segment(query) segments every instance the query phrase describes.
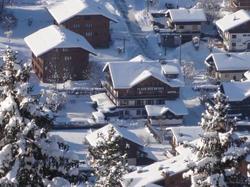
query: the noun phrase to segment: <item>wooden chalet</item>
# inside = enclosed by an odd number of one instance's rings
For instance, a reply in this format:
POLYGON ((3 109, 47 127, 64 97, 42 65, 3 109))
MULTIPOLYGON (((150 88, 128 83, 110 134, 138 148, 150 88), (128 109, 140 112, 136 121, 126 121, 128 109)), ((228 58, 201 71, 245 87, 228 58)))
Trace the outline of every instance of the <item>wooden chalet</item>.
POLYGON ((94 54, 95 52, 92 46, 88 42, 85 38, 78 34, 64 28, 52 25, 45 28, 41 29, 34 33, 24 38, 26 43, 32 51, 32 62, 33 68, 36 74, 41 81, 48 83, 58 83, 63 82, 67 80, 82 80, 87 78, 88 71, 89 57, 90 53, 94 54))
POLYGON ((172 157, 163 161, 156 162, 150 165, 143 167, 142 168, 124 175, 123 178, 124 179, 121 183, 123 187, 138 187, 147 186, 176 187, 189 187, 191 186, 191 182, 189 178, 184 179, 182 175, 188 170, 187 161, 188 160, 192 158, 192 153, 188 154, 190 152, 186 151, 186 154, 183 154, 172 157))
POLYGON ((233 117, 237 117, 239 119, 245 119, 245 118, 249 119, 250 115, 250 82, 248 81, 244 81, 246 82, 226 82, 221 85, 221 89, 222 91, 228 98, 229 107, 228 112, 229 116, 233 117))
POLYGON ((223 40, 223 44, 225 49, 229 51, 233 51, 236 52, 236 51, 241 52, 250 50, 250 14, 248 11, 244 10, 240 10, 236 12, 226 16, 221 19, 219 19, 216 23, 217 28, 220 35, 223 40))
POLYGON ((121 137, 119 144, 119 147, 122 152, 127 154, 128 164, 131 165, 147 165, 152 163, 155 162, 148 154, 144 149, 145 146, 143 141, 135 134, 131 132, 127 129, 123 127, 120 127, 116 125, 112 124, 109 124, 87 135, 86 138, 87 141, 90 146, 96 147, 98 144, 99 139, 98 138, 99 134, 101 133, 105 136, 110 129, 113 128, 117 134, 117 135, 121 137))
POLYGON ((182 100, 181 99, 178 99, 174 100, 166 100, 164 104, 162 105, 146 105, 145 108, 147 113, 148 119, 150 124, 154 126, 160 126, 160 127, 164 126, 175 125, 179 125, 183 124, 183 117, 187 115, 189 113, 188 112, 182 100))
POLYGON ((85 37, 92 46, 96 48, 108 48, 111 40, 110 35, 110 21, 117 22, 115 18, 109 11, 104 8, 105 6, 92 0, 65 0, 61 2, 57 2, 47 7, 49 13, 53 16, 55 24, 62 25, 68 29, 77 33, 85 37))
POLYGON ((244 73, 250 69, 250 53, 248 52, 245 52, 241 53, 213 53, 208 56, 205 60, 205 65, 206 63, 208 73, 210 76, 218 81, 232 81, 230 80, 240 81, 243 77, 244 79, 244 73))
POLYGON ((233 9, 236 10, 244 9, 249 10, 250 8, 250 1, 248 0, 230 0, 230 4, 233 9))
POLYGON ((169 9, 166 13, 167 23, 167 27, 169 31, 166 35, 167 37, 168 42, 177 44, 179 43, 183 43, 189 41, 191 41, 193 37, 197 36, 199 37, 201 33, 201 30, 203 23, 207 21, 206 16, 203 10, 201 9, 169 9))
POLYGON ((106 113, 106 116, 110 116, 114 115, 125 118, 145 118, 147 114, 145 107, 145 105, 164 105, 166 100, 175 100, 179 98, 179 93, 180 89, 184 84, 181 76, 179 73, 179 67, 174 63, 161 64, 155 61, 143 62, 126 62, 115 63, 117 62, 107 63, 104 69, 106 80, 102 82, 105 89, 106 89, 106 93, 96 95, 92 95, 91 98, 98 105, 97 109, 106 113), (107 104, 107 97, 109 101, 107 104), (104 105, 102 101, 106 102, 104 105))

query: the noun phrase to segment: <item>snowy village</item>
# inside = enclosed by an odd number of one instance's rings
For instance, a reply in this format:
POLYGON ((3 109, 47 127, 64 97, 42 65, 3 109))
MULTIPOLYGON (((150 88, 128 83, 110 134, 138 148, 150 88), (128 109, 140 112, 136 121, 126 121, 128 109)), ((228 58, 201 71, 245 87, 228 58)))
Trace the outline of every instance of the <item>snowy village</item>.
POLYGON ((250 0, 0 0, 0 181, 0 187, 146 187, 250 187, 250 181, 250 0))

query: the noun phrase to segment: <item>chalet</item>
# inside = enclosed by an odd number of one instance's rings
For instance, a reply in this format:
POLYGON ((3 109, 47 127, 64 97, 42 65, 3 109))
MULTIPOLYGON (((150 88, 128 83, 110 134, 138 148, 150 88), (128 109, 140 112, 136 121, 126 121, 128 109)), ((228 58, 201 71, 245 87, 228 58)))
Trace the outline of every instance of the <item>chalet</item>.
POLYGON ((182 100, 178 99, 174 100, 166 100, 164 104, 162 105, 145 105, 146 112, 151 125, 157 126, 174 125, 179 125, 183 124, 183 117, 188 114, 188 112, 182 100))
POLYGON ((36 74, 41 81, 51 83, 59 82, 63 82, 67 80, 81 80, 87 78, 88 67, 89 61, 89 53, 96 54, 93 48, 84 37, 65 28, 56 26, 57 25, 52 25, 45 28, 41 29, 30 35, 24 38, 26 43, 32 51, 32 62, 33 68, 36 74))
POLYGON ((206 64, 209 75, 219 81, 229 81, 233 80, 238 81, 242 79, 244 77, 244 73, 250 69, 250 54, 249 52, 245 52, 243 53, 213 53, 208 56, 205 60, 205 64, 206 64))
MULTIPOLYGON (((183 178, 183 174, 187 172, 190 168, 189 161, 193 160, 195 156, 192 149, 185 146, 178 146, 177 149, 180 150, 179 154, 171 158, 166 159, 166 160, 153 163, 150 165, 143 167, 124 175, 121 183, 122 187, 139 187, 145 186, 177 187, 191 187, 191 182, 190 178, 183 178)), ((245 160, 239 164, 239 168, 236 169, 244 176, 247 176, 247 165, 250 161, 250 155, 245 160)), ((200 139, 196 139, 196 140, 191 142, 191 144, 196 144, 200 142, 200 139)), ((228 186, 235 186, 235 184, 231 184, 228 186)))
POLYGON ((219 33, 223 40, 223 43, 226 50, 231 51, 245 51, 250 49, 250 13, 245 10, 240 10, 236 12, 226 16, 216 21, 216 25, 219 33))
POLYGON ((109 124, 105 126, 93 132, 92 132, 86 136, 86 139, 89 145, 95 147, 97 146, 99 141, 100 141, 100 138, 98 138, 101 132, 104 136, 105 136, 110 129, 113 127, 118 136, 122 137, 119 143, 120 150, 125 152, 126 153, 128 158, 128 164, 131 165, 143 165, 150 164, 156 161, 157 160, 154 156, 152 159, 152 154, 150 151, 150 149, 146 149, 145 146, 145 142, 139 137, 134 133, 130 131, 126 128, 124 127, 120 127, 117 125, 111 124, 109 124))
POLYGON ((190 179, 184 179, 182 175, 188 170, 187 161, 191 159, 193 155, 190 151, 186 151, 186 154, 181 154, 165 160, 163 161, 156 162, 152 164, 138 169, 123 176, 122 187, 132 187, 153 186, 176 187, 190 187, 191 183, 190 179))
POLYGON ((85 37, 93 47, 98 48, 105 48, 109 47, 110 41, 110 21, 117 22, 116 18, 107 10, 104 8, 105 6, 98 3, 93 0, 65 0, 60 2, 56 2, 53 4, 48 6, 47 9, 54 19, 54 24, 62 25, 68 29, 77 33, 85 37))
POLYGON ((193 37, 198 36, 200 36, 201 32, 202 24, 207 21, 206 16, 203 10, 204 9, 186 9, 183 8, 179 9, 169 9, 166 13, 167 23, 167 27, 170 31, 168 38, 173 38, 173 42, 177 36, 177 40, 181 38, 181 42, 191 41, 193 37))
POLYGON ((250 1, 248 0, 230 0, 231 7, 236 10, 243 9, 249 10, 250 8, 250 1))
POLYGON ((170 127, 166 128, 166 132, 171 134, 171 140, 170 142, 172 146, 174 149, 179 146, 186 142, 190 142, 199 138, 202 133, 202 128, 199 126, 178 126, 174 127, 170 127))
POLYGON ((229 106, 229 110, 228 111, 229 115, 233 117, 235 116, 241 119, 249 118, 250 116, 250 82, 248 81, 244 81, 246 82, 226 82, 221 85, 222 92, 228 97, 229 106))
POLYGON ((179 68, 177 64, 171 62, 164 64, 159 63, 158 61, 134 62, 127 61, 125 62, 117 62, 107 63, 103 70, 105 73, 106 80, 102 83, 107 92, 91 96, 92 101, 97 104, 97 110, 103 112, 107 117, 114 116, 118 116, 124 118, 145 118, 147 114, 145 109, 145 105, 165 105, 165 100, 171 100, 173 101, 179 98, 179 93, 180 89, 184 84, 182 80, 182 77, 179 72, 179 68))

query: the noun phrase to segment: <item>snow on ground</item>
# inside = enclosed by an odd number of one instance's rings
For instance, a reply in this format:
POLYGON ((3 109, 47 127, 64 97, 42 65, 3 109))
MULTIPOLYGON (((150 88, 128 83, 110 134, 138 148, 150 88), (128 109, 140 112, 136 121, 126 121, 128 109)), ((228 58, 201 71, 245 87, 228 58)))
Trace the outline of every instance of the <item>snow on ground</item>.
POLYGON ((83 160, 87 157, 86 156, 88 150, 88 146, 85 143, 85 137, 88 132, 88 130, 57 130, 55 131, 51 131, 50 134, 53 135, 57 135, 64 139, 66 144, 67 144, 71 147, 69 147, 70 151, 74 152, 78 155, 81 160, 83 160))
POLYGON ((12 33, 13 33, 10 37, 10 44, 5 34, 6 30, 0 29, 0 50, 4 49, 6 45, 10 45, 15 50, 19 51, 19 52, 21 59, 25 61, 30 58, 31 54, 29 49, 28 48, 25 44, 23 38, 32 33, 42 28, 51 24, 52 23, 52 19, 49 15, 49 14, 42 6, 38 5, 37 6, 31 5, 33 6, 11 6, 6 8, 6 12, 11 13, 17 18, 17 26, 12 29, 12 33), (30 27, 28 24, 28 19, 32 19, 32 24, 30 27))
MULTIPOLYGON (((145 1, 129 0, 123 1, 127 4, 120 4, 114 0, 96 0, 101 3, 112 13, 117 17, 119 23, 111 23, 111 30, 112 44, 109 49, 97 49, 98 56, 91 56, 91 63, 96 69, 95 75, 102 75, 101 70, 105 63, 109 61, 114 61, 127 60, 139 54, 147 53, 146 56, 158 59, 164 57, 164 49, 158 46, 158 36, 151 30, 146 28, 150 23, 149 17, 145 17, 145 1), (119 53, 117 49, 123 49, 125 43, 125 53, 119 53), (139 26, 141 26, 144 25, 146 31, 141 31, 139 26), (127 5, 128 9, 127 11, 125 6, 121 9, 120 5, 127 5)), ((7 12, 13 13, 18 19, 17 25, 13 30, 13 34, 10 39, 11 43, 9 44, 3 29, 0 30, 0 51, 7 45, 11 45, 16 50, 20 52, 21 59, 24 61, 30 59, 31 53, 27 46, 24 43, 23 38, 39 29, 47 26, 52 23, 52 18, 44 8, 46 0, 22 0, 17 2, 12 6, 7 7, 7 12), (32 18, 32 25, 28 27, 28 19, 32 18)), ((85 117, 88 118, 93 110, 88 96, 71 98, 62 111, 58 112, 58 116, 57 120, 66 122, 71 120, 74 121, 86 121, 85 117)), ((181 48, 182 53, 181 56, 183 63, 188 62, 193 62, 198 74, 195 81, 199 81, 200 77, 203 77, 205 70, 204 60, 210 52, 206 41, 201 41, 199 50, 195 50, 191 42, 182 45, 181 48)), ((185 119, 185 124, 194 125, 200 120, 200 114, 203 109, 200 105, 199 98, 199 94, 191 89, 189 85, 181 90, 181 96, 189 110, 189 114, 185 119)), ((164 0, 160 1, 154 1, 157 3, 148 9, 151 11, 158 10, 165 10, 165 3, 179 4, 183 7, 189 7, 196 2, 193 0, 181 0, 177 1, 173 0, 164 0)), ((47 89, 53 87, 53 85, 40 83, 38 79, 32 74, 32 84, 36 86, 34 88, 38 93, 40 89, 47 89)), ((180 48, 167 48, 166 59, 179 59, 180 48)), ((74 82, 72 86, 83 87, 90 87, 94 85, 92 81, 83 81, 76 84, 74 82)), ((118 122, 126 124, 128 122, 124 120, 126 122, 118 122)), ((214 51, 219 51, 218 49, 214 49, 214 51)), ((98 77, 96 81, 100 81, 98 77)))
POLYGON ((69 95, 67 99, 68 101, 65 105, 62 110, 58 111, 55 115, 56 115, 56 122, 62 123, 73 122, 87 122, 88 118, 91 117, 91 114, 94 110, 93 106, 92 108, 92 103, 89 96, 75 95, 69 95))

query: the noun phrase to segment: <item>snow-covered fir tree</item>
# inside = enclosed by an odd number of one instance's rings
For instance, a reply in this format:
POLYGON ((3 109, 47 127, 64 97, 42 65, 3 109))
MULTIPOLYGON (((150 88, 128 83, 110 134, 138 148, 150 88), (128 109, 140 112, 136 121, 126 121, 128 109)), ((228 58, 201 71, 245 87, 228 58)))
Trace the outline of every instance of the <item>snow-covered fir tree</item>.
POLYGON ((95 171, 96 180, 95 185, 97 187, 111 187, 120 186, 120 181, 122 180, 122 176, 126 173, 127 173, 128 168, 127 163, 127 157, 123 149, 123 151, 119 148, 119 144, 121 140, 121 138, 117 133, 113 127, 111 127, 106 134, 100 133, 98 136, 98 144, 94 147, 90 147, 89 150, 91 158, 91 162, 90 160, 92 166, 95 171))
POLYGON ((195 8, 199 8, 204 9, 205 12, 209 21, 212 21, 219 18, 220 14, 221 4, 222 6, 222 1, 220 0, 198 0, 195 6, 195 8))
POLYGON ((46 112, 42 110, 42 107, 38 105, 38 101, 31 97, 28 92, 29 85, 28 85, 30 66, 26 64, 23 65, 17 61, 17 54, 8 46, 3 56, 3 64, 0 68, 0 85, 1 87, 0 102, 0 182, 1 186, 56 186, 66 180, 69 183, 77 183, 81 178, 79 175, 78 166, 79 162, 77 157, 69 151, 68 147, 60 137, 47 135, 48 130, 51 126, 52 122, 46 112))
POLYGON ((62 108, 66 102, 67 100, 67 94, 64 92, 59 92, 59 91, 55 89, 50 89, 52 90, 42 90, 41 93, 40 104, 41 104, 45 107, 54 112, 58 111, 58 109, 62 108))
POLYGON ((241 138, 237 136, 234 131, 235 127, 235 121, 228 118, 227 113, 228 108, 227 99, 224 94, 219 90, 214 96, 214 105, 207 104, 207 110, 202 114, 202 118, 200 124, 204 132, 196 146, 191 147, 194 149, 194 158, 189 164, 190 170, 184 174, 184 177, 191 177, 192 187, 210 187, 245 186, 243 185, 250 186, 247 183, 247 178, 241 174, 239 169, 241 161, 243 161, 248 151, 244 144, 245 142, 245 138, 241 138))

